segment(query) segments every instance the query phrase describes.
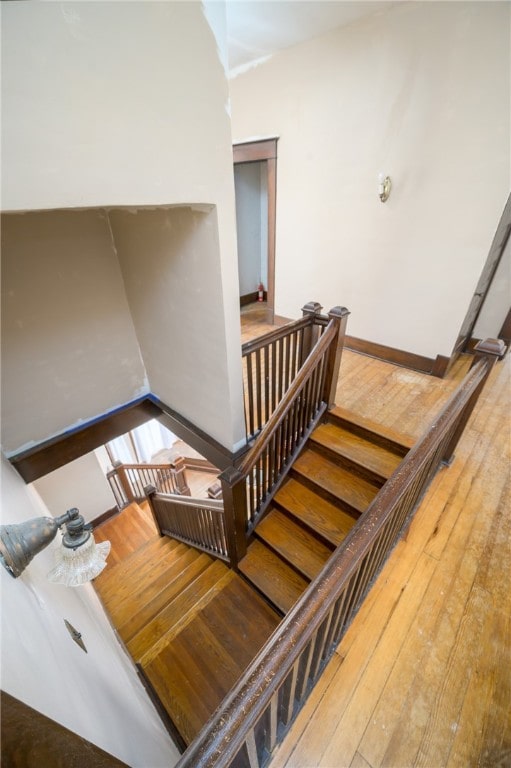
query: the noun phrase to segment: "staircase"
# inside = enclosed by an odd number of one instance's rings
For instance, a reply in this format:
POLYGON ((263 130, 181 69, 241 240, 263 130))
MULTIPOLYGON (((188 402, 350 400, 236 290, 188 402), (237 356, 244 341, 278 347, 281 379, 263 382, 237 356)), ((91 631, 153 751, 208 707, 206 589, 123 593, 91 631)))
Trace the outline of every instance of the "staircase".
POLYGON ((158 536, 148 505, 133 503, 116 518, 95 531, 97 540, 111 538, 113 547, 109 565, 94 584, 121 640, 158 697, 183 745, 189 745, 287 613, 343 540, 411 446, 411 440, 339 408, 332 409, 326 422, 316 428, 274 498, 268 513, 256 527, 245 557, 239 563, 240 576, 223 562, 172 538, 158 536))
MULTIPOLYGON (((153 527, 152 536, 123 559, 108 567, 95 581, 95 586, 117 632, 132 657, 142 670, 185 745, 190 743, 266 641, 280 621, 280 616, 267 605, 242 578, 220 561, 167 537, 160 538, 153 527)), ((132 504, 117 517, 117 528, 123 524, 120 518, 124 516, 126 530, 130 530, 132 523, 146 514, 137 504, 132 504)), ((96 539, 103 538, 100 528, 96 539)))
POLYGON ((321 569, 333 551, 344 539, 385 482, 389 478, 413 443, 410 439, 340 408, 335 408, 328 414, 328 420, 314 430, 305 448, 295 462, 284 483, 275 495, 269 511, 257 526, 245 557, 239 562, 239 569, 261 594, 280 612, 287 613, 321 569))

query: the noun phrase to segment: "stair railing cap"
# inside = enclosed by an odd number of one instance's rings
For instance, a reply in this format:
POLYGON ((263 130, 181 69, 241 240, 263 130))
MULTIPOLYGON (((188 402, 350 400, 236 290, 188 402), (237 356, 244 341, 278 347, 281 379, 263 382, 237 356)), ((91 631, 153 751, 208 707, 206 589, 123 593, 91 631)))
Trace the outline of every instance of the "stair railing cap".
POLYGON ((346 316, 350 314, 350 312, 346 307, 340 306, 336 306, 332 308, 328 314, 329 317, 339 317, 341 318, 346 316))
POLYGON ((311 301, 307 303, 302 307, 302 312, 307 313, 319 314, 323 308, 321 304, 317 302, 311 301))
POLYGON ((474 352, 481 354, 494 355, 494 356, 503 357, 506 351, 506 343, 500 339, 489 338, 478 342, 474 348, 474 352))

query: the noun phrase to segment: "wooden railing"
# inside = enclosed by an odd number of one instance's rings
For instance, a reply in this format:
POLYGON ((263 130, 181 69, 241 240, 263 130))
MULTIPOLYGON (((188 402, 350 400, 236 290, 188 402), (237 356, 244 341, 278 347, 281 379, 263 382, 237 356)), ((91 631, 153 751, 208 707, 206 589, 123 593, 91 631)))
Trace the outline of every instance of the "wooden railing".
POLYGON ((439 466, 450 461, 454 450, 494 363, 505 352, 502 342, 490 341, 480 345, 471 370, 424 435, 409 452, 390 479, 386 482, 360 520, 284 620, 177 764, 177 768, 261 768, 269 763, 273 750, 281 741, 340 640, 406 523, 417 506, 439 466))
MULTIPOLYGON (((272 333, 265 337, 267 343, 257 348, 264 351, 266 377, 265 392, 255 398, 257 414, 263 413, 258 406, 270 400, 271 415, 257 436, 252 447, 237 467, 229 467, 220 475, 228 534, 231 563, 234 567, 246 553, 247 539, 265 511, 296 457, 326 409, 334 403, 344 335, 349 311, 344 307, 334 307, 326 318, 319 314, 319 305, 312 304, 303 309, 310 314, 303 320, 295 323, 286 343, 293 351, 292 367, 307 347, 308 355, 290 381, 284 379, 287 388, 281 400, 275 405, 273 375, 276 359, 274 353, 267 352, 276 343, 272 333), (311 349, 315 328, 324 329, 322 335, 311 349), (308 336, 302 335, 304 330, 308 330, 308 336)), ((264 411, 265 417, 270 411, 269 406, 264 411)), ((281 381, 280 374, 274 381, 281 381)))
POLYGON ((161 464, 124 464, 120 462, 115 463, 113 469, 107 473, 107 478, 119 508, 121 509, 133 501, 140 501, 146 497, 144 488, 150 485, 162 492, 190 496, 190 490, 187 484, 185 472, 186 463, 183 458, 178 458, 173 463, 161 464))
POLYGON ((168 535, 223 560, 229 560, 223 501, 219 500, 191 498, 158 493, 154 486, 147 486, 144 491, 150 503, 156 525, 161 535, 168 535))
POLYGON ((251 440, 258 434, 270 417, 293 381, 329 319, 320 314, 321 306, 315 302, 310 302, 302 308, 303 317, 242 345, 242 359, 245 390, 245 415, 247 439, 251 440))

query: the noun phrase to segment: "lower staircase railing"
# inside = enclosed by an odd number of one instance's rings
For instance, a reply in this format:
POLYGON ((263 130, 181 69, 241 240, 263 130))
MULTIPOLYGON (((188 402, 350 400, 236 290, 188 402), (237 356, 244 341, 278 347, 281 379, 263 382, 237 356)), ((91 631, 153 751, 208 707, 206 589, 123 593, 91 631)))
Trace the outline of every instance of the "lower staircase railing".
MULTIPOLYGON (((386 482, 360 520, 288 614, 265 646, 179 761, 176 768, 261 768, 269 763, 273 750, 281 741, 339 642, 379 571, 425 492, 433 476, 441 465, 449 462, 494 363, 504 351, 502 342, 488 341, 479 346, 472 368, 424 435, 409 452, 390 479, 386 482)), ((293 446, 300 430, 292 418, 288 446, 293 446)), ((252 454, 250 461, 255 461, 262 455, 259 451, 252 454)))
POLYGON ((146 486, 145 494, 149 500, 155 522, 161 535, 168 535, 225 561, 229 560, 227 532, 225 523, 224 508, 222 500, 192 498, 158 493, 154 486, 146 486))
POLYGON ((185 471, 186 463, 183 458, 178 458, 173 463, 161 464, 124 464, 120 462, 115 463, 112 470, 107 473, 107 478, 118 506, 120 509, 135 501, 146 499, 145 487, 149 485, 164 493, 170 493, 190 496, 190 489, 187 484, 185 471))

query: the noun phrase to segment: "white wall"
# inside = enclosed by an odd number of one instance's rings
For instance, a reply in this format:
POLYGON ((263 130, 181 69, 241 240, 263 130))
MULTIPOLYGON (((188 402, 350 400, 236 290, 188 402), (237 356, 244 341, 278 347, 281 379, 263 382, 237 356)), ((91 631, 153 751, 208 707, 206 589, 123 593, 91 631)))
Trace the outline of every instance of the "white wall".
MULTIPOLYGON (((222 424, 216 437, 229 448, 238 447, 244 436, 232 149, 227 83, 222 62, 225 33, 225 10, 222 2, 207 11, 214 20, 216 39, 209 25, 200 2, 81 2, 43 3, 30 2, 2 4, 2 210, 7 211, 85 207, 203 204, 216 209, 215 303, 207 309, 203 303, 197 308, 198 316, 219 332, 215 377, 221 389, 222 424)), ((8 451, 13 451, 99 413, 99 403, 76 404, 83 396, 78 392, 58 427, 51 416, 36 423, 28 417, 27 429, 6 430, 8 451)), ((165 319, 168 333, 181 328, 182 316, 169 311, 165 319)), ((131 399, 111 391, 115 407, 131 399)), ((131 377, 120 376, 121 386, 133 391, 131 377)), ((206 431, 208 425, 192 419, 206 431)), ((101 365, 93 370, 102 377, 101 365)), ((19 398, 29 404, 28 394, 19 398)), ((204 356, 200 346, 196 357, 204 356)), ((29 272, 24 279, 34 281, 29 272)))
POLYGON ((509 238, 485 300, 471 336, 478 339, 497 338, 511 305, 511 238, 509 238))
MULTIPOLYGON (((137 676, 134 666, 122 650, 101 607, 91 584, 70 588, 48 582, 45 575, 53 565, 53 544, 38 555, 18 579, 14 579, 0 566, 2 602, 1 647, 1 689, 136 768, 167 768, 177 762, 179 756, 137 676), (87 649, 85 654, 72 640, 64 624, 66 618, 81 634, 87 649)), ((15 471, 2 458, 2 524, 18 523, 48 513, 34 491, 25 486, 15 471)))
POLYGON ((56 517, 66 512, 69 508, 77 507, 87 523, 116 506, 116 502, 95 451, 81 457, 34 481, 33 485, 51 515, 56 517))
MULTIPOLYGON (((217 212, 214 208, 197 210, 184 206, 166 209, 112 210, 109 216, 129 302, 153 394, 228 448, 243 438, 243 429, 233 432, 233 422, 228 418, 230 413, 237 414, 239 423, 242 412, 241 388, 232 392, 224 375, 228 366, 222 303, 222 279, 219 252, 217 212)), ((241 352, 237 346, 237 363, 241 366, 241 352)), ((239 306, 236 321, 239 335, 239 306)))
POLYGON ((214 37, 199 2, 108 2, 14 3, 2 7, 3 89, 3 210, 191 202, 231 204, 232 180, 226 171, 231 154, 229 118, 226 111, 228 89, 214 37))
POLYGON ((342 303, 351 310, 348 334, 431 357, 450 354, 502 212, 510 188, 510 4, 495 2, 407 2, 281 53, 230 81, 234 141, 239 142, 255 135, 279 135, 277 175, 276 313, 294 318, 305 300, 316 299, 328 308, 342 303), (393 191, 386 204, 379 202, 377 185, 380 171, 392 176, 393 191))
POLYGON ((145 370, 124 289, 122 277, 105 213, 97 210, 83 211, 55 211, 2 215, 2 446, 7 454, 16 452, 134 399, 148 391, 145 370))

